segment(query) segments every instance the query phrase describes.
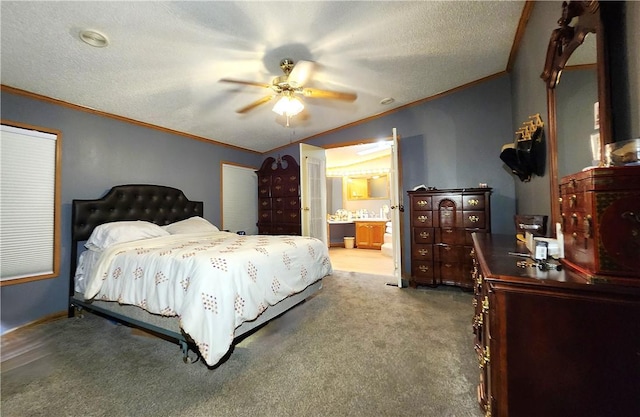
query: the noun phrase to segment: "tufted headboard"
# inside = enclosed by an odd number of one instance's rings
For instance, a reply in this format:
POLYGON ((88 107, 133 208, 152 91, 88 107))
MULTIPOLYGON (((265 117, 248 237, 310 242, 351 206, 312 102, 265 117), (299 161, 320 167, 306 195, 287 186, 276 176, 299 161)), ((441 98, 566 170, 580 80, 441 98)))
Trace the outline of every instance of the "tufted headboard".
MULTIPOLYGON (((102 198, 93 200, 84 200, 74 199, 72 203, 72 240, 69 288, 69 295, 74 296, 74 280, 78 257, 78 242, 88 240, 94 228, 101 224, 115 221, 138 220, 148 221, 160 225, 164 225, 195 216, 203 216, 203 201, 189 201, 182 191, 175 188, 165 186, 141 184, 113 186, 102 198)), ((69 318, 73 315, 71 303, 69 309, 69 318)))
POLYGON ((191 217, 203 215, 203 202, 192 201, 188 200, 182 191, 175 188, 157 185, 135 184, 114 186, 103 198, 92 200, 72 200, 72 240, 76 242, 88 239, 96 226, 107 222, 131 220, 143 220, 152 222, 159 225, 164 225, 191 217))

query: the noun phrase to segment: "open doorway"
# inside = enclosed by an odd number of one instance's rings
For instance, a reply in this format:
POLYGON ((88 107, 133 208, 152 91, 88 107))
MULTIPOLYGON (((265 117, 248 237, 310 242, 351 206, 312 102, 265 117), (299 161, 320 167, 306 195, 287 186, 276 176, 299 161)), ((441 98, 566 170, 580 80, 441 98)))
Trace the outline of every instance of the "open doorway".
POLYGON ((376 142, 326 149, 328 234, 329 252, 334 269, 388 276, 394 276, 393 252, 391 248, 394 232, 391 227, 389 206, 390 202, 391 141, 376 142))

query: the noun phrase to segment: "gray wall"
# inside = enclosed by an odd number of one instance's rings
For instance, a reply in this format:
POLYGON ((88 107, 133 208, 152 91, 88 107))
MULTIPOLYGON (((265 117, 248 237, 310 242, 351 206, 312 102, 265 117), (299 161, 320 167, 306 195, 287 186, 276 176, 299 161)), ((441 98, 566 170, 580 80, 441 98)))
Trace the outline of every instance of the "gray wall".
MULTIPOLYGON (((400 153, 402 176, 401 196, 407 201, 406 191, 420 184, 441 188, 465 188, 478 187, 479 183, 486 183, 493 188, 492 201, 492 232, 514 234, 513 217, 515 210, 515 196, 514 183, 511 173, 505 169, 499 157, 502 144, 513 141, 511 121, 511 93, 510 76, 504 75, 431 101, 401 110, 353 127, 315 138, 308 143, 318 146, 346 143, 350 144, 360 139, 389 137, 395 127, 400 138, 400 153)), ((404 276, 408 276, 410 239, 409 226, 409 208, 405 203, 403 241, 404 276)), ((292 145, 277 152, 299 158, 299 146, 292 145)))
MULTIPOLYGON (((548 135, 546 93, 546 87, 540 76, 543 70, 547 46, 552 32, 556 27, 562 11, 562 1, 537 1, 534 6, 521 43, 512 73, 513 126, 514 130, 532 114, 540 113, 545 123, 545 130, 548 135)), ((616 141, 640 137, 640 29, 640 2, 631 1, 623 4, 622 22, 614 22, 609 29, 608 35, 614 40, 609 48, 615 55, 617 65, 610 66, 610 76, 617 88, 612 94, 612 102, 618 116, 613 120, 615 132, 624 132, 622 137, 613 137, 616 141), (619 46, 624 42, 624 50, 619 46)), ((534 177, 530 183, 516 182, 517 210, 518 214, 543 214, 550 215, 550 196, 549 179, 546 174, 542 177, 534 177)), ((617 7, 612 3, 606 6, 617 7)))
MULTIPOLYGON (((540 76, 544 68, 545 57, 551 33, 557 26, 557 22, 561 13, 561 2, 535 2, 512 71, 513 132, 533 114, 539 113, 545 125, 545 137, 548 138, 548 123, 546 86, 540 76)), ((533 176, 531 182, 523 183, 516 179, 515 183, 517 199, 517 213, 522 214, 538 214, 550 216, 550 185, 546 169, 545 175, 541 177, 533 176)))
POLYGON ((2 332, 67 309, 67 302, 69 269, 71 200, 99 198, 114 185, 132 183, 148 183, 172 186, 183 190, 189 199, 204 201, 204 217, 216 224, 220 224, 220 179, 221 161, 229 161, 258 168, 263 158, 258 154, 221 146, 154 130, 62 106, 3 92, 1 96, 2 119, 11 121, 60 130, 62 134, 62 177, 61 274, 56 278, 1 287, 1 320, 2 332))

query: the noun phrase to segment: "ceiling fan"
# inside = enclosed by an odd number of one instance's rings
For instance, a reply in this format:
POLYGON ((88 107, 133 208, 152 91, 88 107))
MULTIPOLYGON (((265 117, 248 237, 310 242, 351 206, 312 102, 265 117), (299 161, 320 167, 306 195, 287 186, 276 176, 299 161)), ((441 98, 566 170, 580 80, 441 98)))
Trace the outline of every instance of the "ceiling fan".
POLYGON ((289 118, 299 113, 304 107, 297 95, 310 98, 332 99, 352 102, 357 98, 356 94, 352 93, 317 89, 304 86, 309 79, 313 70, 314 63, 309 61, 300 61, 296 63, 290 58, 286 58, 280 61, 280 67, 285 74, 275 77, 270 84, 264 83, 223 78, 219 82, 224 82, 240 84, 272 89, 275 94, 271 94, 261 98, 246 106, 235 111, 238 113, 245 113, 280 96, 280 98, 272 110, 278 114, 287 116, 287 127, 289 118))

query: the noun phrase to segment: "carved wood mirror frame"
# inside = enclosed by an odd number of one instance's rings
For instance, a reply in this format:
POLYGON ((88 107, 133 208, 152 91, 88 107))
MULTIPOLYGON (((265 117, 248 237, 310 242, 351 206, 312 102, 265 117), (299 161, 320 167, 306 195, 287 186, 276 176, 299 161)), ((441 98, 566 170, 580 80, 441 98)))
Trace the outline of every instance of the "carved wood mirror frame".
POLYGON ((562 15, 558 22, 559 27, 553 31, 548 46, 544 70, 541 76, 547 87, 549 159, 549 167, 548 171, 551 191, 551 217, 553 224, 560 221, 558 162, 558 150, 556 99, 556 90, 561 74, 573 52, 582 44, 587 34, 593 33, 597 34, 596 42, 597 56, 596 68, 597 74, 600 132, 600 161, 602 161, 604 145, 612 141, 611 114, 608 62, 605 43, 605 30, 603 26, 600 11, 600 2, 595 0, 579 1, 562 2, 562 15))

